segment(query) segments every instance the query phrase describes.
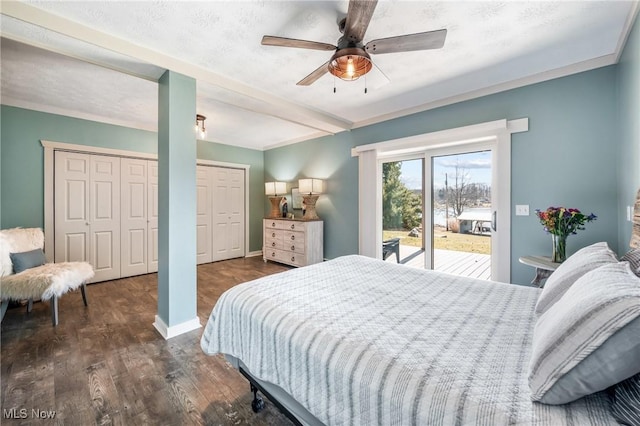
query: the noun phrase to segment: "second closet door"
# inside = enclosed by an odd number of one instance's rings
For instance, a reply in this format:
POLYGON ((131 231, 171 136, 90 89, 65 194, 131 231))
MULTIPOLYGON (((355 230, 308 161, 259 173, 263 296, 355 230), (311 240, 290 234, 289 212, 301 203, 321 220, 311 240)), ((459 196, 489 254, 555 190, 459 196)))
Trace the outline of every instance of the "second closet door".
POLYGON ((197 264, 240 257, 245 256, 245 228, 244 224, 245 210, 245 170, 220 167, 198 165, 197 170, 197 264))
POLYGON ((212 208, 213 230, 213 261, 219 261, 244 256, 244 195, 245 181, 244 170, 214 167, 212 179, 213 193, 212 208))
POLYGON ((121 184, 122 198, 121 221, 121 265, 122 277, 144 274, 148 272, 148 207, 148 160, 125 158, 121 159, 121 184))

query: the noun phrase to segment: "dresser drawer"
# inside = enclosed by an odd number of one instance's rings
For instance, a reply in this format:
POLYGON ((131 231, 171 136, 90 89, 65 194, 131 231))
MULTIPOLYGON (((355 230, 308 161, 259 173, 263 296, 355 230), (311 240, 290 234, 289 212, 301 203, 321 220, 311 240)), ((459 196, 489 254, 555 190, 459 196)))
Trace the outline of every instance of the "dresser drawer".
POLYGON ((286 246, 291 243, 295 243, 299 244, 304 245, 305 241, 305 234, 301 232, 297 232, 283 231, 283 242, 286 248, 286 246))
POLYGON ((284 231, 279 229, 265 229, 265 240, 269 239, 278 240, 283 240, 284 236, 284 231))
POLYGON ((266 252, 265 259, 287 264, 295 266, 304 266, 306 263, 304 256, 294 252, 288 252, 283 250, 273 249, 267 249, 266 252))
POLYGON ((267 238, 266 240, 265 238, 265 247, 263 247, 267 250, 272 249, 278 249, 280 250, 284 248, 283 242, 282 239, 267 238))
POLYGON ((300 242, 290 242, 284 241, 282 244, 281 248, 285 251, 289 252, 289 253, 293 252, 301 254, 305 254, 305 247, 304 243, 300 242))

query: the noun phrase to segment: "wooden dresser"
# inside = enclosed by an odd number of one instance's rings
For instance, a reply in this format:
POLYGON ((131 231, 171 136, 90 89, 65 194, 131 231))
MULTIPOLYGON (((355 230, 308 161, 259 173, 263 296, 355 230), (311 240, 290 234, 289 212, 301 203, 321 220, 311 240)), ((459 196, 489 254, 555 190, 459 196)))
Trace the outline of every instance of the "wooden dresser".
POLYGON ((283 219, 264 219, 263 240, 263 258, 265 262, 269 260, 298 267, 323 262, 323 221, 319 220, 310 221, 283 219))

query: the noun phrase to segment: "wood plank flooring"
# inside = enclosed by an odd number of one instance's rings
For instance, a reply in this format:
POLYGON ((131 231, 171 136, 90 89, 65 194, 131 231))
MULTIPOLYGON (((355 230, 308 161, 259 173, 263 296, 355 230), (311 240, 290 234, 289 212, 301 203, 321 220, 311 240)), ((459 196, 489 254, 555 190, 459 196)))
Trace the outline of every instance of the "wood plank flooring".
MULTIPOLYGON (((88 307, 84 308, 80 292, 69 293, 61 298, 59 304, 60 324, 56 327, 51 326, 50 303, 35 303, 31 313, 26 313, 26 307, 9 308, 1 326, 1 424, 130 425, 291 425, 290 421, 266 399, 266 410, 258 414, 253 413, 250 406, 252 398, 248 382, 220 356, 206 356, 200 348, 201 329, 165 341, 152 326, 157 309, 157 274, 150 274, 87 286, 88 307), (41 416, 56 412, 53 420, 37 419, 38 409, 41 416)), ((205 264, 198 267, 198 315, 204 327, 215 302, 225 290, 239 283, 286 270, 287 266, 265 262, 259 257, 205 264)))

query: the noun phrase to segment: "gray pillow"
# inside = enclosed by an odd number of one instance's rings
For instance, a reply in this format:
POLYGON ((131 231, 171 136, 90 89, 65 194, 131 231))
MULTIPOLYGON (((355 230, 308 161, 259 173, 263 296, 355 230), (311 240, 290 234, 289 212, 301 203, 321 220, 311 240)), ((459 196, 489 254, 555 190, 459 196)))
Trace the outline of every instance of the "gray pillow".
POLYGON ((640 373, 616 385, 614 389, 611 407, 612 414, 619 423, 626 425, 636 426, 640 425, 640 373))
POLYGON ((636 275, 640 276, 640 249, 633 249, 626 253, 620 260, 629 262, 632 270, 636 275))
POLYGON ((607 388, 640 372, 640 279, 631 270, 627 261, 606 265, 589 272, 576 281, 560 299, 538 318, 534 331, 529 373, 529 381, 533 400, 551 404, 564 404, 584 396, 607 388))
POLYGON ((46 259, 42 249, 36 249, 30 251, 18 253, 10 253, 10 258, 13 265, 13 272, 17 274, 27 269, 35 267, 40 266, 46 263, 46 259))
POLYGON ((535 313, 542 314, 561 298, 564 293, 568 290, 575 281, 588 272, 608 263, 618 263, 616 255, 608 246, 606 242, 599 242, 583 248, 579 250, 567 259, 549 276, 539 297, 535 309, 535 313))

